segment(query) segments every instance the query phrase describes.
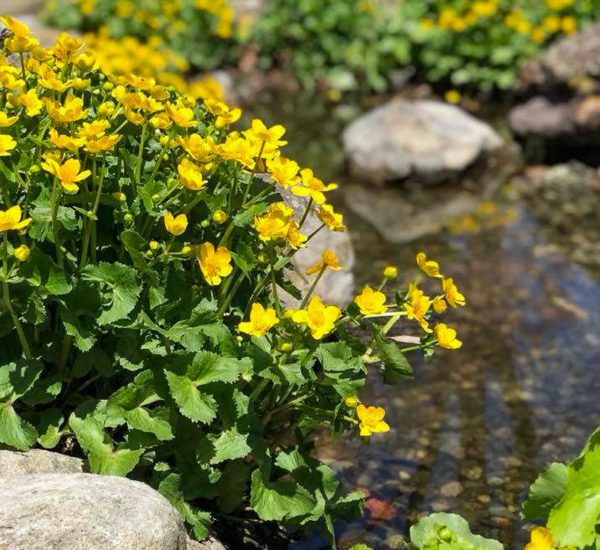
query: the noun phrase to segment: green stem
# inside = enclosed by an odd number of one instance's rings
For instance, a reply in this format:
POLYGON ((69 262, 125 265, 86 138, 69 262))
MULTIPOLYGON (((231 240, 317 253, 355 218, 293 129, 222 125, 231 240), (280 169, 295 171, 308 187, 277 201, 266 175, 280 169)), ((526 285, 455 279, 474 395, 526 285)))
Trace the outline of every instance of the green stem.
POLYGON ((52 197, 53 197, 51 219, 52 217, 52 223, 53 237, 56 250, 57 260, 59 267, 64 267, 64 263, 59 234, 59 230, 57 222, 57 215, 61 192, 60 185, 57 178, 54 179, 52 197))
MULTIPOLYGON (((395 324, 401 317, 403 314, 403 312, 399 312, 395 314, 397 315, 392 316, 384 326, 381 330, 380 335, 386 335, 390 331, 395 324)), ((371 344, 363 356, 365 359, 369 359, 374 347, 374 339, 371 344)))
POLYGON ((314 291, 316 287, 326 270, 328 266, 323 265, 320 270, 317 276, 308 290, 299 308, 303 310, 314 291))
POLYGON ((142 128, 139 147, 137 163, 135 171, 135 182, 139 185, 141 177, 143 156, 146 134, 147 126, 145 123, 142 128))
POLYGON ((299 222, 298 228, 301 229, 306 220, 311 209, 313 204, 313 200, 311 196, 308 202, 305 210, 299 222))
MULTIPOLYGON (((12 306, 8 282, 3 281, 2 286, 4 303, 12 319, 25 356, 29 360, 33 359, 28 341, 22 326, 12 306)), ((5 277, 8 277, 8 239, 6 231, 3 232, 4 250, 3 268, 5 277)))

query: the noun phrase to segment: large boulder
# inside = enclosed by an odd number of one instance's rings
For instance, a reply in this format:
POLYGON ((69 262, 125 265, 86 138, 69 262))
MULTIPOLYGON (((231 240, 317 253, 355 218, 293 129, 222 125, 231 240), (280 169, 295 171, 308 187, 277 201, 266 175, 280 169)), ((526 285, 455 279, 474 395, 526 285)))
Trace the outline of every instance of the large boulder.
POLYGON ((408 178, 421 182, 438 182, 458 175, 478 161, 501 149, 503 144, 502 139, 490 126, 455 106, 431 100, 404 100, 390 102, 365 114, 350 124, 343 133, 344 149, 351 173, 359 180, 374 183, 381 183, 408 178))
POLYGON ((26 452, 17 452, 5 450, 0 450, 0 478, 9 478, 16 475, 31 474, 54 473, 62 473, 66 474, 83 472, 83 462, 81 459, 39 449, 34 449, 26 452))
POLYGON ((119 477, 88 474, 33 474, 0 479, 0 547, 12 550, 187 550, 187 537, 182 518, 165 498, 145 484, 119 477))

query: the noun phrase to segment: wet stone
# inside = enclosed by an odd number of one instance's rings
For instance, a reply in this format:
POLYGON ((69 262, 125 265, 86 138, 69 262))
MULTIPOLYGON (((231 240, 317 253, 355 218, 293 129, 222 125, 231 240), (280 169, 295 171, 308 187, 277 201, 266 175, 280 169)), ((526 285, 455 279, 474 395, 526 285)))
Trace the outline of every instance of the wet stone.
POLYGON ((460 482, 455 481, 453 482, 449 482, 443 485, 440 490, 440 494, 445 497, 456 497, 460 495, 463 491, 463 487, 460 482))

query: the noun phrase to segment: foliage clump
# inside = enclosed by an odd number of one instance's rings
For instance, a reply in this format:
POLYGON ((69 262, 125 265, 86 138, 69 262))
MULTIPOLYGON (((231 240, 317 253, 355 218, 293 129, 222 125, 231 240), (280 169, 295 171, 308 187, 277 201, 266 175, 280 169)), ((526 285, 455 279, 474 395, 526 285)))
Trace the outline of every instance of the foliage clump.
POLYGON ((207 534, 212 514, 252 513, 295 530, 322 524, 333 541, 332 520, 360 512, 362 493, 346 493, 329 468, 311 456, 313 431, 326 425, 334 435, 350 430, 365 438, 390 430, 383 408, 362 403, 357 395, 371 365, 389 383, 412 376, 405 352, 421 350, 430 356, 438 345, 451 350, 461 346, 455 330, 436 320, 446 309, 465 306, 465 298, 435 262, 421 253, 416 260, 427 282, 437 283, 437 294, 431 298, 413 282, 405 291, 381 292, 399 273, 387 267, 378 286, 366 286, 346 309, 324 302, 314 291, 325 271, 344 268, 333 251, 323 251, 321 260, 307 271, 313 284, 302 295, 285 276, 294 255, 321 231, 345 231, 343 218, 326 200, 334 188, 281 153, 285 129, 255 120, 245 131, 232 130, 242 112, 212 98, 201 103, 151 79, 133 74, 104 74, 81 40, 63 33, 51 49, 43 49, 23 23, 6 16, 0 20, 9 30, 0 54, 0 261, 0 443, 22 451, 35 446, 84 454, 93 472, 137 477, 156 487, 179 509, 199 539, 207 534), (404 346, 387 335, 403 319, 417 336, 404 346), (282 200, 282 190, 305 199, 303 211, 296 212, 282 200), (322 222, 312 234, 304 233, 309 214, 322 222), (363 342, 351 333, 353 326, 373 335, 363 342), (286 305, 280 299, 282 289, 294 299, 286 305))

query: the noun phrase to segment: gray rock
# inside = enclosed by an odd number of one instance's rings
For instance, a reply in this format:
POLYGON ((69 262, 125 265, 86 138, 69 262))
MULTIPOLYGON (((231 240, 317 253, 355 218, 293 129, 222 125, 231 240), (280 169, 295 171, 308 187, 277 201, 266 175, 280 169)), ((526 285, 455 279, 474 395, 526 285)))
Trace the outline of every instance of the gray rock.
POLYGON ((555 137, 567 133, 571 133, 574 129, 573 106, 569 103, 554 104, 545 97, 536 97, 526 102, 517 106, 512 109, 509 114, 509 123, 510 127, 517 135, 522 136, 532 135, 550 137, 555 137))
MULTIPOLYGON (((351 238, 347 232, 333 232, 324 228, 312 238, 306 247, 298 251, 294 256, 292 262, 294 269, 287 272, 288 278, 302 291, 307 290, 313 282, 315 275, 307 278, 305 271, 320 260, 323 250, 333 250, 339 258, 344 269, 340 271, 327 271, 320 280, 315 290, 325 303, 343 306, 352 300, 354 287, 354 277, 352 271, 355 261, 355 256, 351 238)), ((295 210, 295 219, 300 220, 308 202, 305 197, 298 197, 287 191, 280 191, 285 202, 295 210)), ((309 235, 322 225, 313 208, 307 217, 302 228, 302 232, 309 235)), ((297 301, 287 294, 282 297, 288 307, 297 307, 297 301)))
POLYGON ((201 542, 195 541, 189 538, 187 540, 187 545, 186 550, 226 550, 226 547, 221 543, 215 539, 210 537, 206 540, 201 542))
POLYGON ((44 6, 44 0, 3 0, 1 5, 2 11, 2 15, 7 14, 14 16, 21 16, 24 14, 29 14, 41 11, 44 6))
POLYGON ((26 452, 17 452, 5 450, 0 450, 0 478, 8 478, 16 475, 31 474, 56 473, 83 473, 83 461, 77 458, 39 449, 34 449, 26 452))
POLYGON ((187 536, 181 517, 165 498, 145 484, 124 478, 89 474, 38 474, 17 476, 0 480, 0 548, 16 550, 185 550, 187 546, 187 536))
POLYGON ((376 190, 357 185, 347 186, 345 193, 347 206, 357 214, 375 227, 385 240, 391 243, 407 243, 428 235, 439 233, 455 219, 472 213, 476 208, 479 202, 478 198, 472 194, 462 191, 458 191, 441 200, 431 201, 428 205, 424 206, 412 200, 408 193, 401 193, 395 189, 376 190))
POLYGON ((455 106, 431 100, 392 101, 367 113, 350 124, 345 130, 343 136, 344 149, 351 173, 362 180, 374 183, 383 183, 410 177, 421 182, 433 182, 457 175, 486 155, 500 149, 503 143, 499 135, 488 125, 455 106))
MULTIPOLYGON (((519 87, 522 91, 534 89, 543 89, 547 90, 564 85, 575 88, 588 87, 592 84, 590 80, 600 79, 600 23, 596 23, 583 31, 562 39, 554 44, 544 53, 525 64, 520 72, 519 87)), ((598 83, 593 88, 598 89, 598 83)))

